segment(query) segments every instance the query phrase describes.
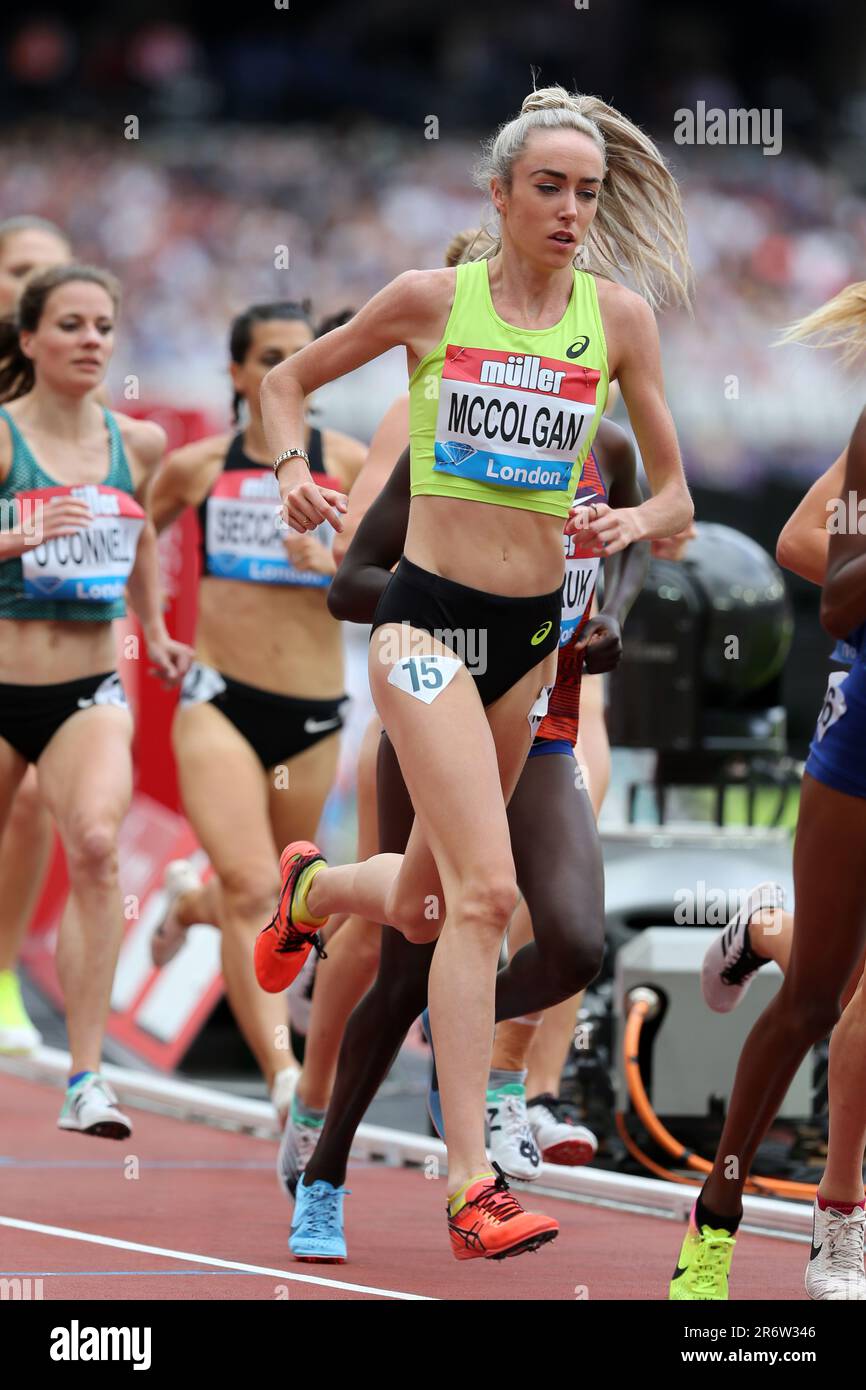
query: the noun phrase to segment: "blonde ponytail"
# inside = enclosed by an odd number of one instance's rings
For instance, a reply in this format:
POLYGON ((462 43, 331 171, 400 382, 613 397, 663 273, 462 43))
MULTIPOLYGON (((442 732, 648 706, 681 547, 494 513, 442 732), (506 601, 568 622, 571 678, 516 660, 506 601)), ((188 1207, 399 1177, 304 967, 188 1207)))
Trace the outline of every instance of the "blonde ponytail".
MULTIPOLYGON (((596 215, 587 235, 583 258, 584 267, 609 278, 626 273, 636 290, 656 309, 669 302, 690 306, 693 282, 684 211, 678 186, 656 144, 624 115, 595 96, 572 94, 559 86, 536 89, 525 98, 519 116, 503 125, 484 147, 482 159, 475 172, 476 185, 486 191, 493 176, 509 191, 514 161, 521 154, 532 130, 573 129, 590 137, 603 157, 605 173, 596 215)), ((488 255, 495 255, 502 242, 497 240, 488 255)))
POLYGON ((471 228, 457 233, 453 236, 446 249, 445 256, 445 266, 451 268, 468 261, 482 259, 489 254, 494 243, 489 234, 483 228, 471 228))
POLYGON ((849 364, 855 361, 866 348, 866 280, 848 286, 814 312, 788 326, 777 340, 775 346, 817 338, 815 346, 842 350, 842 360, 849 364))

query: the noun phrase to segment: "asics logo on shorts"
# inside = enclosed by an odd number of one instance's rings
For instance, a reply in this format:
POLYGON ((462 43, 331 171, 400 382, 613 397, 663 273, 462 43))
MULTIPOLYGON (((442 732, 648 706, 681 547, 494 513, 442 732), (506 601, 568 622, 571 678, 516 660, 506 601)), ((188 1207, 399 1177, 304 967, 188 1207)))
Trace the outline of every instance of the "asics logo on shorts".
POLYGON ((553 626, 552 620, 548 620, 533 636, 530 640, 532 645, 536 646, 541 644, 548 636, 553 626))

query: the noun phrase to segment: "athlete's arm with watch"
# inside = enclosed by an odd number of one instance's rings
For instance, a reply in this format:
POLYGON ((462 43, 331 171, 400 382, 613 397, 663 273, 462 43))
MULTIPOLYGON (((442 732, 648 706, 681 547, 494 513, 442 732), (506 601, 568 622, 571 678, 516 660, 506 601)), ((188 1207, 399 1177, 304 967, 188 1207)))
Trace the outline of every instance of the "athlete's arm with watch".
POLYGON ((376 295, 348 322, 317 339, 267 372, 261 387, 262 418, 267 440, 274 453, 274 469, 279 485, 284 519, 290 528, 301 533, 315 529, 325 519, 340 533, 348 503, 344 493, 315 484, 309 469, 309 459, 300 444, 304 436, 304 399, 314 391, 397 346, 406 346, 414 356, 420 358, 436 344, 447 316, 448 293, 453 294, 453 271, 411 271, 403 273, 376 295))
MULTIPOLYGON (((599 553, 610 556, 634 542, 673 535, 684 529, 695 513, 684 475, 673 421, 665 398, 658 327, 652 310, 645 300, 625 287, 598 279, 598 283, 611 361, 611 376, 618 380, 652 494, 648 500, 635 507, 614 509, 603 503, 598 505, 595 518, 584 530, 598 541, 599 553)), ((566 526, 566 533, 580 528, 580 519, 572 515, 566 526)))

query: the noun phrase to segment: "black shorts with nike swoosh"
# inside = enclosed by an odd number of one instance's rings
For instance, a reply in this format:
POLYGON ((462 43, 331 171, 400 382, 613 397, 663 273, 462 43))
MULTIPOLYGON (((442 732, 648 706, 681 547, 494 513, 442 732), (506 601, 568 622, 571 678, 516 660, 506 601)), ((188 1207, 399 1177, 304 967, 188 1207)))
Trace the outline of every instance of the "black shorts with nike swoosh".
POLYGON ((403 623, 432 634, 462 660, 475 681, 484 706, 494 703, 558 646, 562 611, 561 587, 545 595, 518 597, 489 594, 426 571, 403 556, 380 598, 373 617, 371 636, 382 624, 403 623))
POLYGON ((78 711, 100 706, 114 706, 128 711, 129 707, 119 675, 115 672, 103 672, 98 674, 67 682, 41 685, 0 684, 0 736, 27 762, 36 763, 57 730, 78 711))
POLYGON ((180 701, 181 708, 209 702, 219 709, 251 746, 266 770, 284 763, 343 727, 344 721, 341 709, 348 696, 320 700, 290 697, 239 682, 197 661, 189 669, 182 685, 180 701))

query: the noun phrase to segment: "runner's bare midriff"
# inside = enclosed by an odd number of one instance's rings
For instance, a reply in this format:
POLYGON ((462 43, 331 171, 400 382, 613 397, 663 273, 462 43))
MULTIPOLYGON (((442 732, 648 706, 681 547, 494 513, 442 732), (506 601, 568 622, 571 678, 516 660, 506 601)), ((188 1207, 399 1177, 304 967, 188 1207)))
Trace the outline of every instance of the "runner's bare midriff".
POLYGON ((299 698, 328 699, 344 694, 344 682, 341 626, 328 613, 325 589, 253 584, 241 581, 202 577, 199 589, 196 649, 197 659, 235 680, 269 691, 299 698))
POLYGON ((32 685, 64 683, 115 670, 117 664, 117 652, 112 622, 86 624, 76 621, 0 619, 0 683, 32 685))
POLYGON ((422 568, 469 587, 509 597, 524 597, 553 592, 562 583, 564 570, 561 517, 460 498, 421 495, 412 499, 405 546, 406 557, 422 568))

